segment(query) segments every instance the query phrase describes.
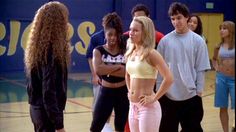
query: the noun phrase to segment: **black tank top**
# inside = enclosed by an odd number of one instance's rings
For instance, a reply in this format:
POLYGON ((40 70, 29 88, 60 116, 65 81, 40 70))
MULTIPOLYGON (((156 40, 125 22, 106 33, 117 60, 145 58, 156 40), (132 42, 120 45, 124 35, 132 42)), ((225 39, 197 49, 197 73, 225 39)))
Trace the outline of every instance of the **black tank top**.
MULTIPOLYGON (((112 54, 105 50, 103 46, 99 46, 95 48, 99 51, 100 51, 102 58, 102 62, 103 60, 104 64, 109 65, 113 65, 120 64, 125 65, 125 61, 124 54, 120 53, 116 54, 117 55, 112 55, 112 54)), ((125 80, 125 78, 123 77, 118 77, 110 75, 111 76, 103 75, 99 77, 103 78, 102 79, 108 82, 113 83, 117 83, 125 80)))

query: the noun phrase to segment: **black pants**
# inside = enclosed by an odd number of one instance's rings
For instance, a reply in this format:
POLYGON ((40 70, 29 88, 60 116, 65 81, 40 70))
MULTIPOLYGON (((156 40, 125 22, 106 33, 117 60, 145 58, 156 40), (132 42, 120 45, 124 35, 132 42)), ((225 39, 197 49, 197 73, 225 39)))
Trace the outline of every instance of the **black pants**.
POLYGON ((114 123, 116 132, 117 131, 124 131, 124 128, 128 118, 129 104, 128 98, 127 95, 127 88, 126 86, 119 88, 110 88, 102 87, 98 96, 98 99, 95 105, 92 123, 90 129, 91 132, 101 132, 107 120, 111 114, 113 109, 114 109, 115 117, 114 123))
POLYGON ((160 127, 160 132, 178 132, 178 127, 179 123, 181 124, 181 128, 182 128, 181 132, 203 132, 203 130, 200 124, 203 118, 203 111, 202 98, 198 96, 195 96, 187 100, 181 101, 174 101, 165 96, 164 96, 159 100, 161 105, 162 111, 162 117, 160 127))
POLYGON ((34 131, 37 132, 55 132, 55 127, 52 123, 48 117, 46 112, 43 107, 39 106, 36 106, 30 105, 30 114, 32 122, 34 126, 34 131))

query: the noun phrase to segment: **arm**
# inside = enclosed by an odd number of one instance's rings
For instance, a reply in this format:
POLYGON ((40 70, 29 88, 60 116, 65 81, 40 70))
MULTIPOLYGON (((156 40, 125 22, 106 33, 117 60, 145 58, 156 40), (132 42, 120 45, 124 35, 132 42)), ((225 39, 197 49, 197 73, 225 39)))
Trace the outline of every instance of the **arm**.
POLYGON ((140 99, 139 103, 142 105, 143 105, 155 102, 155 101, 160 99, 167 91, 170 87, 173 82, 173 76, 171 72, 166 63, 162 57, 157 51, 153 50, 149 53, 149 54, 147 58, 148 62, 150 62, 151 65, 156 68, 159 72, 163 78, 163 79, 157 92, 153 95, 143 95, 139 97, 140 99))
POLYGON ((126 72, 125 77, 127 87, 128 89, 128 93, 130 90, 130 76, 128 72, 126 72))
POLYGON ((114 72, 115 72, 119 71, 122 67, 122 65, 108 65, 104 64, 102 60, 102 56, 100 52, 96 49, 94 49, 93 52, 93 57, 92 62, 94 70, 97 75, 110 75, 112 74, 113 76, 114 72))
POLYGON ((173 82, 174 79, 172 74, 168 66, 161 55, 156 51, 154 50, 150 52, 149 59, 151 64, 158 70, 160 74, 163 78, 163 81, 161 82, 160 87, 156 93, 154 99, 155 100, 157 100, 165 94, 170 87, 173 82))
POLYGON ((92 62, 92 58, 88 58, 88 61, 90 69, 92 76, 92 84, 97 85, 99 84, 99 80, 100 80, 97 74, 95 73, 92 62))
POLYGON ((212 61, 213 66, 216 71, 218 70, 218 57, 219 47, 215 47, 214 49, 212 61))
POLYGON ((86 58, 88 59, 88 62, 90 69, 92 77, 92 84, 97 85, 99 83, 99 79, 98 75, 94 72, 94 69, 92 63, 93 50, 95 47, 95 46, 98 42, 98 40, 96 38, 97 35, 93 35, 90 40, 89 46, 88 46, 86 54, 86 58))
MULTIPOLYGON (((62 102, 58 102, 57 98, 59 98, 57 93, 57 89, 60 87, 56 87, 56 75, 58 71, 56 66, 51 64, 51 62, 49 62, 49 64, 43 67, 42 70, 42 76, 43 74, 42 81, 42 89, 43 101, 44 107, 48 116, 51 121, 55 126, 55 129, 59 130, 64 128, 63 117, 63 110, 60 110, 58 104, 62 102)), ((61 90, 63 89, 58 89, 61 90)))
POLYGON ((197 90, 197 95, 200 96, 202 95, 203 90, 205 83, 205 71, 200 71, 198 72, 197 73, 197 82, 196 86, 197 90))
POLYGON ((130 76, 128 72, 125 73, 125 78, 126 84, 128 91, 127 95, 129 100, 130 100, 130 76))
POLYGON ((112 71, 109 75, 120 77, 125 77, 125 65, 120 65, 122 64, 119 65, 120 67, 118 70, 112 71))
POLYGON ((196 49, 197 51, 195 55, 196 59, 195 57, 195 62, 194 67, 196 74, 196 80, 192 83, 195 83, 196 87, 196 92, 198 96, 201 96, 204 88, 205 80, 205 74, 206 70, 211 68, 210 65, 208 55, 207 45, 206 45, 204 40, 202 39, 200 39, 197 44, 198 47, 196 49))
POLYGON ((65 132, 65 129, 63 127, 62 129, 56 130, 56 132, 65 132))
MULTIPOLYGON (((158 45, 157 50, 158 53, 163 56, 166 55, 164 53, 165 49, 164 51, 164 46, 166 43, 165 44, 165 39, 163 39, 165 38, 161 39, 158 45)), ((156 92, 160 87, 161 83, 163 79, 161 75, 159 74, 157 75, 156 84, 156 92)))
POLYGON ((104 44, 105 43, 104 40, 104 32, 105 31, 101 30, 97 32, 92 35, 90 41, 89 45, 87 50, 86 57, 88 60, 88 64, 89 62, 90 69, 92 76, 92 83, 96 85, 99 84, 100 80, 101 81, 98 75, 95 71, 95 69, 94 69, 92 60, 93 56, 93 51, 96 47, 104 44))

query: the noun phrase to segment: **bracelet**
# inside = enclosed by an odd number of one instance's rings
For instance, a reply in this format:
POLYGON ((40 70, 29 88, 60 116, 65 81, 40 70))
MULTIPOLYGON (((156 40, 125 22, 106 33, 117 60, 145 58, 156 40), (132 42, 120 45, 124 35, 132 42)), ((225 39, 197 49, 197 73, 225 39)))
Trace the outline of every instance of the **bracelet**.
POLYGON ((110 77, 110 74, 116 71, 120 70, 120 66, 118 69, 111 71, 108 75, 107 73, 107 77, 110 77))

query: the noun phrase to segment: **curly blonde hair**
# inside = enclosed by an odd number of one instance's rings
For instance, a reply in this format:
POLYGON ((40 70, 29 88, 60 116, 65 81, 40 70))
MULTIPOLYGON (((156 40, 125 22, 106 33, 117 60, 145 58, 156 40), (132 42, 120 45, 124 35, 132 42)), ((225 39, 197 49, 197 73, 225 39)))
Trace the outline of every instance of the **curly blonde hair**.
MULTIPOLYGON (((134 17, 133 21, 135 21, 141 24, 142 26, 142 39, 141 37, 142 45, 143 48, 141 54, 141 58, 140 58, 141 60, 145 59, 145 57, 149 54, 151 50, 155 48, 155 28, 153 23, 151 19, 145 16, 137 16, 139 17, 134 17)), ((131 54, 132 54, 135 49, 135 45, 131 42, 130 37, 127 41, 127 44, 129 48, 128 49, 125 54, 126 60, 128 59, 131 54)))
POLYGON ((24 59, 26 71, 28 75, 32 69, 37 67, 40 65, 44 65, 48 64, 47 59, 48 61, 48 57, 50 54, 53 60, 51 61, 56 61, 64 67, 68 67, 69 66, 70 58, 70 43, 68 37, 68 18, 69 12, 66 6, 63 4, 59 2, 48 2, 39 8, 34 18, 29 36, 29 37, 25 51, 25 55, 24 59))

